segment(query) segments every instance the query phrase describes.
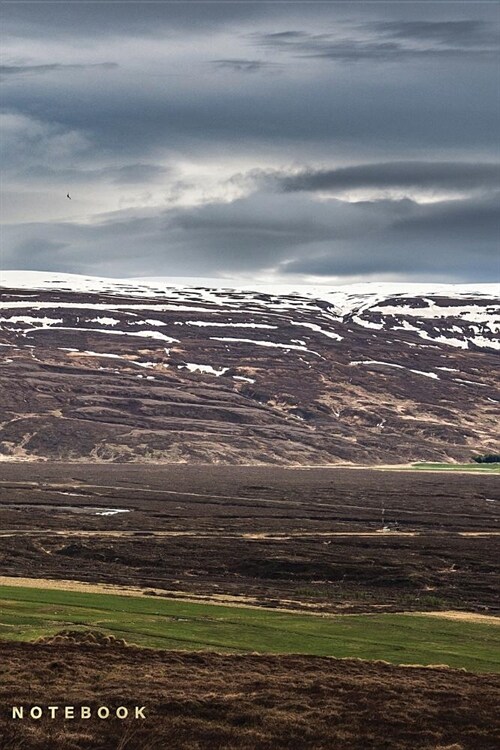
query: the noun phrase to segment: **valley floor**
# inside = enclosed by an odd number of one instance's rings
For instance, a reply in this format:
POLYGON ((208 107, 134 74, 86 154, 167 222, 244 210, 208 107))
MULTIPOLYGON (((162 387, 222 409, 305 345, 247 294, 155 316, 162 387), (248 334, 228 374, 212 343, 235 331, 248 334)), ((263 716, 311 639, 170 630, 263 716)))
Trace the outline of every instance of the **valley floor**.
POLYGON ((152 590, 169 595, 300 610, 339 613, 457 610, 498 615, 498 574, 497 537, 500 532, 497 507, 500 500, 500 482, 497 474, 463 474, 420 471, 373 471, 368 469, 195 466, 181 465, 155 466, 84 464, 9 464, 0 466, 0 574, 13 577, 59 579, 152 590))
POLYGON ((255 466, 134 465, 10 463, 0 466, 0 749, 14 750, 316 750, 494 750, 500 739, 495 707, 500 696, 498 631, 498 475, 492 472, 387 471, 347 468, 286 468, 255 466), (104 721, 12 721, 9 705, 44 705, 147 705, 146 722, 104 721))

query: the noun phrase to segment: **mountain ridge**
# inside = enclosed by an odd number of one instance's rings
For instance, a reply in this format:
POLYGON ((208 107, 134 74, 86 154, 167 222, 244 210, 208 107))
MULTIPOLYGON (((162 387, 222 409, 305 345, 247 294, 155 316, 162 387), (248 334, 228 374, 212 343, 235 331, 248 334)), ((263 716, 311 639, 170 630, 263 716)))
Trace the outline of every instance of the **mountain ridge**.
POLYGON ((406 284, 375 282, 337 287, 310 287, 280 292, 274 285, 231 287, 186 286, 158 280, 106 279, 78 275, 9 271, 0 273, 0 457, 6 460, 66 460, 313 464, 350 463, 358 464, 401 463, 416 460, 468 460, 474 453, 498 451, 498 391, 494 368, 498 363, 500 313, 495 284, 406 284))

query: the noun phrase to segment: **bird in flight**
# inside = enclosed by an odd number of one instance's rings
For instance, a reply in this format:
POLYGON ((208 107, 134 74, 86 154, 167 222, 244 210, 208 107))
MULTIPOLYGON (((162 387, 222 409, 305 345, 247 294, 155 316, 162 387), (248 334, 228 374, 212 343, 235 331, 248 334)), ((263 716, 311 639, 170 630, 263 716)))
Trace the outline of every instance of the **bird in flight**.
POLYGON ((71 197, 69 193, 68 192, 66 197, 70 200, 71 200, 71 197))

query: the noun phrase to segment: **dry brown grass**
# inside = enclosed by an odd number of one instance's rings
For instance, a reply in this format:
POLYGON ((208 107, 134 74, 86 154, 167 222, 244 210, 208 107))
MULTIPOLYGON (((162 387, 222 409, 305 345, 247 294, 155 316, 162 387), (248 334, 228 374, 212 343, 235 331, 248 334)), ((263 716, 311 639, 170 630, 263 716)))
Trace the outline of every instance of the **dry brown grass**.
POLYGON ((496 750, 500 741, 500 723, 495 709, 500 698, 500 677, 491 675, 478 675, 447 669, 409 669, 378 662, 291 656, 228 655, 170 652, 76 644, 40 644, 0 643, 0 749, 10 750, 333 750, 496 750), (145 721, 76 721, 50 720, 13 722, 7 708, 12 705, 146 705, 149 718, 145 721))

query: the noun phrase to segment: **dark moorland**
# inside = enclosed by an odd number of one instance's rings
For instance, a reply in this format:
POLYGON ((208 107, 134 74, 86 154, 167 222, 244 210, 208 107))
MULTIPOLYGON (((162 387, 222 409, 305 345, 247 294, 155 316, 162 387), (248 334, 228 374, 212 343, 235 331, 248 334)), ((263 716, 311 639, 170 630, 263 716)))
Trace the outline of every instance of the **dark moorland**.
POLYGON ((493 614, 498 610, 498 509, 500 480, 498 476, 336 468, 294 469, 273 467, 169 466, 111 465, 37 463, 23 464, 1 464, 0 501, 0 571, 5 576, 56 578, 139 587, 177 594, 204 597, 235 597, 254 604, 344 612, 458 609, 493 614))

